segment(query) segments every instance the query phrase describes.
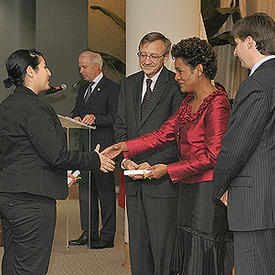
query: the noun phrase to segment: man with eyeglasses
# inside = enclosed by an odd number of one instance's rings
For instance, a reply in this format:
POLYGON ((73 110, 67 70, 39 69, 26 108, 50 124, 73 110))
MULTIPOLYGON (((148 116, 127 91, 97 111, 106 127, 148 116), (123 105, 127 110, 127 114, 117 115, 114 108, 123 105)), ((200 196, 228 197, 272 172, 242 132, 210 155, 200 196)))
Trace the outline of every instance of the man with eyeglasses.
MULTIPOLYGON (((152 32, 147 34, 141 39, 138 52, 139 64, 142 70, 125 78, 121 83, 116 122, 114 126, 114 134, 117 142, 134 138, 157 129, 178 109, 184 97, 180 90, 178 85, 174 78, 175 74, 166 68, 164 64, 168 59, 171 46, 170 40, 160 33, 152 32)), ((129 236, 131 267, 133 275, 152 275, 169 274, 169 269, 176 229, 176 223, 178 196, 177 186, 170 181, 168 176, 158 180, 154 179, 150 180, 141 174, 125 178, 125 189, 129 229, 129 236)), ((172 143, 165 147, 140 155, 132 159, 123 160, 122 164, 125 169, 148 169, 159 162, 167 164, 176 161, 177 157, 176 143, 172 143)))

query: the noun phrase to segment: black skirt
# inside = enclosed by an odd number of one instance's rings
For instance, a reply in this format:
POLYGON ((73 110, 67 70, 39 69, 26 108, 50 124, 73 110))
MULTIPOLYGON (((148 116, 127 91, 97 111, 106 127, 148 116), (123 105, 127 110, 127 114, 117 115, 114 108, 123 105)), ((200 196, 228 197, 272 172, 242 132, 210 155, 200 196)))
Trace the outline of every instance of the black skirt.
POLYGON ((189 184, 179 183, 179 199, 177 229, 177 234, 171 264, 171 270, 182 275, 231 275, 233 266, 233 234, 228 230, 227 215, 227 210, 225 205, 220 201, 212 197, 212 182, 203 182, 201 183, 189 184))

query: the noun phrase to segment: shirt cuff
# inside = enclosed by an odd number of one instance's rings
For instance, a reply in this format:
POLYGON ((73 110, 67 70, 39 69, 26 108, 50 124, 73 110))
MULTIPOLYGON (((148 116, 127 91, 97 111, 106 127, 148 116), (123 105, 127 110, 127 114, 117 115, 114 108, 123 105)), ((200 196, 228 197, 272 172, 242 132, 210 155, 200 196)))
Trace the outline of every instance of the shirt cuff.
POLYGON ((121 167, 123 170, 127 170, 126 169, 124 166, 125 161, 129 159, 125 158, 121 161, 121 167))

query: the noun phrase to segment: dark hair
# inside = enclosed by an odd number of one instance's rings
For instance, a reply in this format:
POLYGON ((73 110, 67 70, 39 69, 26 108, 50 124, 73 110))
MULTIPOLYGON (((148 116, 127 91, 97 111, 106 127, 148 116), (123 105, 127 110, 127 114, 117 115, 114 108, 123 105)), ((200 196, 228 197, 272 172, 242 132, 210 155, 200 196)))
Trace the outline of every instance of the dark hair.
POLYGON ((238 38, 243 41, 250 35, 256 43, 256 48, 261 54, 266 55, 275 54, 275 23, 273 19, 265 13, 255 13, 244 18, 238 21, 233 27, 231 32, 235 38, 238 38))
POLYGON ((151 42, 158 41, 156 40, 161 40, 164 44, 164 54, 168 54, 170 52, 171 46, 171 41, 166 37, 162 34, 158 32, 151 32, 147 34, 141 39, 141 40, 139 44, 139 48, 146 43, 151 42))
POLYGON ((214 79, 216 75, 217 71, 217 56, 214 50, 208 42, 197 37, 191 37, 193 38, 184 39, 172 46, 171 52, 173 59, 182 58, 183 62, 187 65, 194 69, 195 69, 198 64, 203 64, 203 72, 206 77, 210 79, 214 79))
POLYGON ((6 61, 6 68, 8 76, 8 78, 3 81, 5 88, 9 88, 10 87, 14 84, 15 86, 19 86, 24 84, 24 81, 27 67, 30 66, 35 70, 37 70, 37 68, 40 62, 39 60, 39 56, 43 57, 43 55, 39 52, 34 49, 29 50, 25 49, 21 49, 12 53, 6 61))

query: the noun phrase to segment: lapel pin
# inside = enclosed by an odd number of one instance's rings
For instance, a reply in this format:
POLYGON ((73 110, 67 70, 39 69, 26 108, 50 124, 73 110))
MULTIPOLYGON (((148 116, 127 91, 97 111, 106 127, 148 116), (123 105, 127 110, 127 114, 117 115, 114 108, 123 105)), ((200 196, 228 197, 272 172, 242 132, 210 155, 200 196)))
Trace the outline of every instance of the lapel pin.
POLYGON ((99 88, 97 88, 97 90, 99 93, 101 89, 99 88))

